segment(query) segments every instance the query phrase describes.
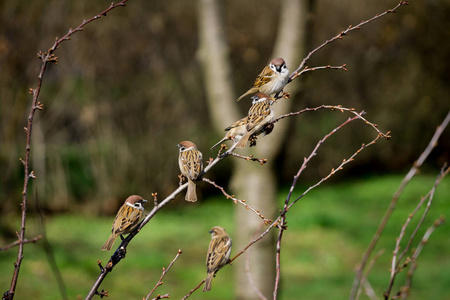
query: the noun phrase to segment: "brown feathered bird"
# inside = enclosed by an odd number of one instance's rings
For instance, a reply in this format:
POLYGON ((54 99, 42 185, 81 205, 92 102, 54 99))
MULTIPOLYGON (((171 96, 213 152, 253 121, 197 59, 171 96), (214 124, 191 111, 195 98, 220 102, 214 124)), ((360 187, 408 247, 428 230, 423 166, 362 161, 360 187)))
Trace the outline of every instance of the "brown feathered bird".
POLYGON ((186 195, 185 200, 192 202, 197 201, 196 186, 195 182, 203 170, 202 154, 197 148, 195 144, 189 141, 181 141, 177 146, 179 149, 179 156, 178 160, 181 173, 188 179, 188 186, 186 195))
POLYGON ((114 243, 118 236, 129 233, 138 225, 140 220, 143 215, 144 208, 142 204, 148 201, 137 195, 132 195, 127 198, 124 203, 119 210, 113 222, 111 231, 112 232, 109 238, 101 248, 101 250, 105 250, 110 251, 114 243))
POLYGON ((237 99, 239 101, 246 96, 252 94, 259 92, 269 95, 276 94, 283 90, 284 86, 288 83, 289 77, 289 71, 283 58, 275 58, 269 63, 257 77, 251 88, 237 99))
POLYGON ((262 93, 258 93, 252 97, 253 104, 249 110, 248 114, 248 118, 246 128, 246 133, 242 137, 237 144, 236 148, 244 148, 250 136, 255 135, 255 136, 263 132, 265 127, 275 118, 275 114, 272 105, 275 101, 274 99, 267 95, 262 93))
POLYGON ((208 250, 206 259, 207 273, 207 277, 205 281, 205 285, 203 291, 211 291, 211 286, 212 280, 215 276, 218 271, 229 262, 231 253, 232 240, 231 239, 226 232, 225 229, 219 226, 215 226, 210 230, 211 236, 211 241, 208 250))

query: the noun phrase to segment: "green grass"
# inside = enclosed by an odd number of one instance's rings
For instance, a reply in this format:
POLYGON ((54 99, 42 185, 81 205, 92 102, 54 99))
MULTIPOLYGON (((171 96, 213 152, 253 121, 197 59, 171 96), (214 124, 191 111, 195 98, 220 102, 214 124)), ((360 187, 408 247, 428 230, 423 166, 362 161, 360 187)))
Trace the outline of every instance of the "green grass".
MULTIPOLYGON (((399 176, 384 176, 384 177, 360 179, 337 184, 326 184, 310 192, 291 209, 288 215, 288 229, 283 237, 281 299, 347 299, 353 279, 353 270, 360 260, 378 225, 394 192, 403 178, 399 176)), ((161 274, 162 268, 168 265, 180 248, 183 252, 154 295, 170 293, 172 299, 179 299, 200 282, 205 276, 205 254, 210 238, 208 231, 214 225, 225 226, 232 237, 235 230, 233 223, 234 203, 223 198, 216 198, 198 204, 161 211, 129 245, 127 256, 102 283, 101 288, 109 291, 110 299, 142 299, 153 287, 161 274)), ((84 298, 99 273, 97 259, 107 262, 111 254, 100 251, 100 247, 107 238, 112 217, 88 217, 77 215, 57 215, 47 220, 47 234, 66 285, 70 299, 84 298)), ((450 242, 448 225, 444 224, 434 232, 419 258, 419 266, 414 277, 411 299, 447 299, 450 294, 450 242)), ((386 249, 369 275, 369 280, 378 295, 382 294, 388 282, 390 261, 396 238, 402 225, 420 197, 426 194, 433 184, 434 177, 421 175, 410 184, 401 197, 397 208, 376 250, 386 249)), ((26 245, 17 291, 16 299, 60 299, 59 291, 41 244, 26 245)), ((190 299, 233 299, 233 266, 227 266, 218 273, 211 293, 196 292, 190 299)), ((450 184, 447 178, 438 188, 429 214, 418 236, 422 236, 427 227, 438 217, 449 212, 450 184)), ((15 249, 0 253, 0 285, 5 292, 9 286, 16 254, 15 249)), ((36 220, 29 219, 27 237, 36 234, 36 220)), ((399 275, 399 284, 393 288, 395 293, 404 280, 404 273, 399 275)), ((280 192, 280 207, 287 192, 287 187, 280 192)), ((298 195, 305 189, 299 186, 294 193, 298 195)), ((19 229, 19 220, 11 220, 15 227, 19 229)), ((233 265, 243 262, 238 259, 233 265)), ((369 299, 364 295, 360 299, 369 299)))

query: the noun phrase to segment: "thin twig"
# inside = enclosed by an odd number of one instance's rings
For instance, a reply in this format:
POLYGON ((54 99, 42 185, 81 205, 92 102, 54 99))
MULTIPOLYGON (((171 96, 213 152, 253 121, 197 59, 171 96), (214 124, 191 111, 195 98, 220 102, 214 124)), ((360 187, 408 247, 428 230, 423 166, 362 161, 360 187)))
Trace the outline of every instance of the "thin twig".
MULTIPOLYGON (((177 254, 167 268, 164 268, 163 266, 163 271, 161 276, 158 282, 157 283, 147 296, 147 297, 143 299, 148 300, 152 294, 156 289, 158 287, 164 283, 162 281, 166 274, 178 258, 182 253, 182 251, 183 250, 179 249, 177 254)), ((154 299, 159 299, 163 298, 163 297, 159 295, 154 299), (161 298, 158 298, 159 297, 161 298)), ((165 296, 164 298, 166 298, 165 296)))
MULTIPOLYGON (((317 153, 318 148, 332 135, 351 122, 358 119, 363 119, 368 124, 372 124, 362 117, 363 111, 359 113, 356 113, 354 117, 347 120, 327 134, 317 144, 309 156, 305 158, 303 163, 294 177, 293 182, 285 201, 283 209, 280 213, 278 226, 279 230, 277 241, 276 264, 276 275, 273 295, 275 300, 277 297, 281 273, 280 271, 281 249, 281 240, 285 229, 286 231, 286 215, 290 207, 302 197, 311 189, 319 185, 326 180, 336 172, 336 170, 332 169, 331 173, 316 184, 312 186, 299 197, 291 203, 290 203, 293 191, 302 172, 306 167, 309 162, 317 153)), ((337 170, 341 170, 345 164, 353 160, 353 156, 348 160, 344 160, 337 170)), ((376 129, 379 134, 375 140, 370 143, 374 143, 380 136, 380 132, 376 126, 371 126, 376 129)), ((342 111, 348 111, 354 113, 353 109, 349 109, 338 107, 342 111)), ((307 109, 310 110, 314 110, 322 108, 331 108, 326 106, 322 106, 315 109, 307 109)), ((361 148, 353 155, 357 155, 362 150, 361 148)), ((369 145, 363 145, 364 148, 369 145)), ((337 109, 334 106, 333 109, 337 109)))
POLYGON ((393 255, 391 265, 391 273, 389 282, 388 287, 384 295, 384 299, 389 299, 390 294, 395 280, 396 276, 402 269, 400 265, 403 257, 409 249, 416 234, 422 225, 425 218, 430 208, 434 195, 436 188, 443 178, 450 172, 450 168, 442 169, 435 182, 431 190, 427 194, 427 195, 420 200, 419 203, 414 210, 408 217, 401 229, 399 236, 396 240, 395 250, 394 248, 393 255), (428 199, 427 205, 423 213, 421 218, 418 223, 410 238, 408 243, 401 255, 397 258, 398 251, 400 250, 400 244, 402 240, 405 233, 406 229, 410 222, 417 212, 422 206, 426 199, 428 199))
MULTIPOLYGON (((124 0, 117 4, 112 3, 109 8, 99 14, 88 20, 85 20, 77 27, 74 30, 70 29, 69 32, 59 39, 57 37, 52 47, 46 52, 39 51, 37 55, 42 62, 38 79, 37 88, 30 88, 30 93, 33 97, 28 117, 27 127, 24 128, 26 135, 25 158, 20 160, 24 166, 24 183, 22 193, 22 199, 21 228, 19 232, 19 241, 25 241, 26 213, 28 201, 27 196, 28 186, 30 178, 36 178, 35 172, 29 169, 30 163, 31 141, 31 137, 33 121, 36 110, 43 110, 43 104, 38 101, 45 71, 48 63, 57 63, 57 58, 54 53, 63 41, 70 39, 70 36, 79 31, 83 30, 85 25, 104 16, 113 9, 119 6, 124 6, 127 0, 124 0)), ((17 260, 14 264, 14 270, 9 290, 3 294, 2 300, 12 300, 14 297, 19 273, 23 256, 24 243, 20 243, 17 256, 17 260)))
POLYGON ((0 247, 0 252, 5 251, 11 248, 20 245, 18 244, 34 243, 41 239, 43 237, 40 235, 37 236, 31 239, 25 239, 22 241, 18 240, 12 243, 1 248, 0 247))
POLYGON ((281 223, 278 225, 279 229, 276 246, 276 275, 274 288, 273 295, 273 299, 276 300, 278 295, 279 284, 281 275, 281 244, 283 233, 286 228, 286 213, 284 210, 282 213, 283 215, 281 219, 281 223))
POLYGON ((261 158, 263 159, 253 157, 253 155, 247 156, 245 156, 232 152, 231 155, 239 158, 244 159, 248 161, 256 161, 263 165, 267 162, 267 159, 261 158))
MULTIPOLYGON (((286 212, 289 211, 290 207, 298 201, 309 192, 320 184, 328 179, 339 171, 343 169, 344 165, 348 163, 353 161, 356 156, 363 150, 371 145, 375 144, 377 140, 381 138, 382 134, 378 134, 374 139, 367 144, 363 144, 350 158, 344 159, 342 163, 335 169, 333 168, 329 174, 314 185, 309 188, 301 195, 294 201, 289 204, 286 209, 286 212)), ((266 236, 272 228, 279 225, 282 217, 281 213, 268 228, 259 236, 255 238, 239 252, 232 258, 230 259, 230 263, 232 262, 245 252, 246 250, 266 236)), ((358 113, 356 117, 350 118, 340 125, 331 131, 327 136, 320 140, 312 152, 308 159, 308 160, 315 156, 317 150, 323 143, 327 138, 347 124, 353 120, 360 118, 358 113)), ((306 168, 306 164, 304 162, 297 174, 297 179, 301 172, 306 168)), ((289 200, 292 194, 293 188, 291 185, 291 189, 288 195, 289 200)), ((293 187, 295 186, 297 181, 294 177, 293 187)), ((384 133, 383 136, 387 136, 384 133)))
POLYGON ((443 121, 443 122, 439 125, 429 143, 402 181, 398 189, 394 194, 390 204, 373 237, 361 261, 360 265, 357 269, 351 292, 350 296, 350 300, 354 300, 359 286, 364 269, 370 256, 378 242, 379 239, 389 219, 397 204, 399 198, 406 186, 417 173, 420 167, 437 144, 437 142, 450 121, 450 110, 443 121))
POLYGON ((203 279, 200 283, 187 294, 180 300, 184 300, 190 297, 190 295, 200 288, 206 280, 207 279, 203 279))
POLYGON ((304 67, 303 70, 300 71, 290 78, 290 82, 291 81, 297 77, 307 72, 321 70, 328 69, 341 70, 348 71, 346 64, 344 64, 340 66, 330 66, 332 65, 314 67, 310 68, 307 66, 304 67))
MULTIPOLYGON (((261 290, 258 287, 256 283, 253 278, 250 268, 250 264, 251 250, 247 251, 249 252, 246 252, 244 265, 245 263, 245 272, 250 286, 256 294, 260 300, 267 300, 267 299, 263 294, 261 290)), ((258 231, 255 231, 253 235, 252 234, 252 238, 256 238, 258 231)))
POLYGON ((364 110, 363 112, 357 113, 354 108, 349 108, 343 107, 340 105, 323 105, 313 108, 306 108, 302 110, 295 112, 288 113, 280 116, 273 120, 271 123, 275 123, 284 118, 292 116, 297 115, 310 111, 316 111, 322 109, 330 109, 334 111, 337 110, 341 112, 348 112, 353 114, 376 130, 383 138, 388 139, 390 138, 389 132, 385 133, 381 132, 378 128, 378 125, 371 122, 370 122, 363 117, 361 116, 365 114, 364 110))
POLYGON ((411 262, 409 271, 408 271, 406 283, 404 287, 402 287, 401 292, 401 299, 406 299, 409 294, 409 292, 411 288, 413 275, 417 267, 417 259, 426 243, 428 242, 429 238, 436 228, 440 226, 445 222, 445 218, 442 216, 434 222, 432 226, 428 228, 418 246, 414 252, 411 258, 411 262))
POLYGON ((258 215, 262 220, 263 218, 265 225, 269 224, 273 221, 269 219, 267 219, 260 213, 260 211, 253 208, 245 203, 247 201, 235 198, 235 196, 227 193, 224 188, 218 185, 214 182, 211 180, 206 178, 202 178, 202 180, 210 184, 220 190, 227 199, 231 199, 235 204, 238 203, 242 204, 246 209, 251 211, 258 215))
POLYGON ((156 295, 158 296, 150 300, 154 300, 163 299, 170 298, 170 294, 166 294, 162 295, 156 295))
POLYGON ((323 48, 327 45, 337 40, 343 39, 347 35, 354 30, 359 30, 363 26, 369 23, 390 13, 396 13, 397 9, 404 5, 408 5, 407 1, 401 0, 395 7, 375 16, 367 20, 361 22, 355 26, 350 25, 346 30, 342 31, 338 34, 320 45, 310 52, 308 54, 302 61, 299 66, 290 76, 289 82, 299 76, 301 71, 306 65, 307 61, 311 58, 312 55, 323 48))
POLYGON ((357 299, 359 298, 361 291, 361 286, 363 286, 365 290, 367 295, 372 299, 374 300, 378 298, 375 294, 370 284, 368 283, 367 276, 368 275, 378 259, 384 254, 385 250, 381 248, 371 261, 361 281, 360 289, 358 290, 357 299))

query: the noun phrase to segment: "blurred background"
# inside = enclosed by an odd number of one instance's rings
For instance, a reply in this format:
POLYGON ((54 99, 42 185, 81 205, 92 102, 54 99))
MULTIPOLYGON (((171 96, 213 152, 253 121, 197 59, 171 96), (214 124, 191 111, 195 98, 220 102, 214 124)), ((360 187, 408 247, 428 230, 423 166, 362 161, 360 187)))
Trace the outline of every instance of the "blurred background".
MULTIPOLYGON (((44 111, 37 113, 33 125, 32 150, 32 167, 38 178, 29 186, 30 197, 38 196, 50 224, 65 226, 64 218, 76 228, 79 214, 91 222, 103 220, 102 232, 107 231, 117 209, 129 194, 139 194, 147 198, 156 191, 162 198, 178 186, 177 142, 188 139, 194 141, 207 159, 215 154, 208 149, 224 134, 211 130, 201 69, 198 58, 198 15, 192 1, 155 0, 151 1, 128 1, 126 8, 118 8, 73 36, 57 50, 58 64, 48 66, 39 100, 44 104, 44 111)), ((450 66, 447 62, 450 55, 450 0, 416 1, 319 51, 309 61, 308 66, 347 64, 348 72, 330 70, 311 72, 297 79, 300 83, 299 91, 292 99, 294 111, 323 104, 341 105, 367 111, 366 118, 377 124, 382 131, 390 131, 392 138, 369 148, 331 180, 333 185, 344 185, 353 180, 388 181, 387 186, 373 187, 373 191, 383 190, 389 198, 405 173, 419 156, 450 109, 450 66)), ((31 101, 28 89, 36 86, 40 63, 36 56, 38 50, 46 51, 58 37, 107 7, 108 1, 18 1, 0 2, 0 200, 0 241, 2 245, 14 241, 20 215, 19 205, 23 183, 23 169, 19 158, 24 156, 26 122, 31 101)), ((225 22, 236 93, 243 93, 270 59, 279 19, 280 2, 273 0, 232 0, 224 2, 225 22)), ((330 111, 321 111, 290 118, 288 138, 276 162, 276 176, 282 196, 302 162, 320 138, 349 116, 330 111)), ((307 21, 307 49, 311 50, 344 29, 396 5, 397 1, 311 0, 312 9, 307 21)), ((370 141, 374 133, 363 126, 354 126, 324 145, 303 176, 305 185, 321 178, 364 142, 370 141)), ((422 175, 433 177, 450 157, 450 130, 447 130, 422 169, 422 175)), ((205 185, 200 192, 205 208, 217 206, 218 191, 205 185)), ((210 176, 226 187, 231 173, 230 164, 222 163, 210 176)), ((167 214, 176 219, 185 203, 180 197, 170 205, 167 214)), ((97 272, 95 257, 86 262, 89 276, 80 271, 88 283, 97 272)), ((175 241, 162 265, 167 265, 180 246, 175 241)), ((388 201, 374 217, 370 237, 388 201)), ((11 269, 14 253, 0 257, 11 269)), ((36 205, 33 200, 30 204, 30 223, 36 215, 36 205)), ((351 268, 361 255, 362 245, 349 264, 351 268)), ((238 105, 244 117, 249 105, 243 101, 238 105)), ((420 195, 424 195, 434 182, 429 179, 420 195)), ((83 232, 76 232, 74 241, 87 238, 83 232)), ((92 245, 95 252, 103 242, 103 236, 92 245)), ((323 299, 324 294, 310 294, 308 299, 323 299)), ((450 283, 450 275, 448 271, 445 276, 439 275, 443 282, 450 283)), ((347 283, 343 295, 335 299, 345 298, 350 287, 347 283)), ((7 285, 12 269, 1 282, 7 285)), ((444 299, 445 286, 436 299, 444 299)), ((44 293, 39 298, 53 299, 44 293)), ((442 189, 448 192, 448 182, 442 189)), ((292 71, 297 67, 287 64, 292 71)), ((450 265, 448 254, 444 259, 450 265)))

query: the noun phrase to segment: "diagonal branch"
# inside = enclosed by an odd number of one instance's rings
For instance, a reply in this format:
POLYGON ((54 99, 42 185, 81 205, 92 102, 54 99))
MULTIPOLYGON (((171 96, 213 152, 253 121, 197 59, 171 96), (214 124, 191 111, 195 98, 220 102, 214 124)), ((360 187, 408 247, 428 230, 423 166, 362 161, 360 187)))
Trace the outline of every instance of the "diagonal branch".
POLYGON ((417 173, 420 167, 437 144, 437 142, 450 121, 450 110, 449 112, 441 124, 437 128, 429 143, 402 181, 398 189, 394 194, 390 204, 373 237, 361 261, 360 265, 357 269, 351 292, 350 297, 351 300, 355 299, 356 294, 366 265, 370 256, 374 249, 392 213, 396 207, 399 198, 406 186, 417 173))
POLYGON ((310 68, 311 67, 306 66, 300 71, 294 75, 291 79, 292 80, 298 77, 307 72, 319 70, 330 69, 337 70, 341 70, 348 71, 346 64, 344 64, 340 66, 330 66, 332 65, 314 67, 310 68))
MULTIPOLYGON (((119 6, 124 6, 127 0, 124 0, 117 4, 112 3, 107 9, 88 20, 85 20, 78 26, 74 30, 70 29, 69 32, 60 39, 56 39, 53 45, 47 52, 43 53, 39 50, 38 57, 42 62, 38 79, 37 87, 29 90, 32 97, 32 101, 27 121, 27 126, 24 128, 26 135, 25 158, 20 160, 24 166, 24 183, 22 192, 21 215, 21 227, 19 233, 19 240, 21 241, 25 240, 26 214, 28 201, 27 196, 29 181, 30 178, 36 178, 34 171, 30 170, 31 137, 33 121, 36 110, 43 110, 43 104, 38 101, 45 71, 48 63, 57 63, 57 58, 54 54, 62 42, 70 39, 70 36, 77 32, 82 30, 84 26, 104 16, 113 9, 119 6)), ((15 292, 23 255, 24 243, 19 244, 18 252, 10 287, 8 291, 4 293, 2 299, 9 300, 13 300, 15 292)))
POLYGON ((415 271, 417 267, 417 260, 423 248, 428 241, 431 235, 437 227, 441 226, 445 221, 445 218, 442 216, 434 222, 432 226, 428 228, 418 246, 414 252, 411 258, 411 263, 410 268, 407 275, 407 280, 405 286, 402 287, 401 294, 401 299, 405 299, 408 297, 409 293, 412 283, 412 278, 415 271))
POLYGON ((210 184, 220 190, 227 199, 232 199, 235 204, 238 203, 243 205, 246 209, 251 211, 258 215, 262 220, 263 218, 265 225, 269 224, 273 221, 269 219, 267 219, 260 213, 260 211, 255 209, 251 207, 245 203, 247 201, 235 198, 235 196, 227 193, 224 188, 218 185, 213 181, 210 180, 206 178, 201 179, 210 184))
POLYGON ((363 26, 390 13, 395 13, 400 7, 404 5, 408 5, 408 2, 404 0, 400 0, 400 2, 393 8, 387 10, 380 14, 375 15, 375 16, 367 20, 361 22, 355 26, 350 25, 347 29, 340 32, 340 33, 326 41, 310 52, 308 54, 303 60, 298 67, 290 76, 289 82, 299 76, 299 75, 304 72, 300 71, 305 67, 307 62, 311 57, 315 53, 334 41, 342 39, 346 36, 351 32, 355 30, 359 30, 363 26))
POLYGON ((432 202, 434 198, 434 195, 436 188, 444 177, 450 172, 450 167, 444 167, 441 171, 436 180, 431 190, 427 194, 426 196, 421 199, 416 207, 412 213, 408 217, 405 223, 402 227, 399 236, 396 240, 395 250, 394 248, 393 255, 391 265, 391 273, 389 282, 388 287, 384 295, 385 300, 389 298, 396 276, 402 269, 400 265, 403 257, 409 250, 413 240, 417 232, 422 225, 425 218, 430 208, 432 202), (428 202, 422 216, 419 221, 409 240, 407 245, 399 257, 397 257, 398 253, 400 249, 400 244, 404 236, 406 229, 410 222, 417 212, 422 206, 426 199, 428 199, 428 202))
MULTIPOLYGON (((152 290, 150 292, 145 299, 146 300, 148 300, 152 294, 156 289, 158 287, 164 283, 162 281, 166 274, 173 265, 178 258, 182 253, 182 251, 183 250, 179 249, 177 254, 167 268, 164 268, 163 266, 163 272, 159 280, 152 290)), ((159 295, 155 298, 157 299, 161 299, 162 297, 162 296, 159 295)), ((170 298, 168 297, 164 297, 165 298, 170 298)))
MULTIPOLYGON (((342 163, 335 169, 332 169, 329 174, 314 185, 307 189, 305 192, 292 202, 290 200, 293 190, 298 178, 301 173, 306 167, 306 163, 304 162, 296 176, 289 192, 287 199, 285 203, 291 203, 283 210, 285 215, 288 212, 292 205, 293 205, 297 202, 305 195, 314 188, 320 185, 320 184, 328 179, 339 171, 342 170, 345 165, 353 161, 356 156, 362 151, 366 148, 376 143, 382 136, 386 136, 388 134, 378 134, 373 140, 366 144, 364 144, 352 155, 348 159, 344 159, 342 163)), ((281 212, 280 214, 268 228, 259 236, 255 238, 238 253, 234 257, 230 259, 230 263, 232 262, 245 252, 251 246, 256 243, 267 235, 271 229, 281 224, 282 214, 281 212)), ((322 139, 318 143, 308 158, 305 158, 306 162, 316 155, 317 150, 324 142, 330 136, 342 128, 347 124, 354 120, 362 118, 360 114, 356 113, 357 116, 350 118, 340 125, 334 129, 322 139)))

